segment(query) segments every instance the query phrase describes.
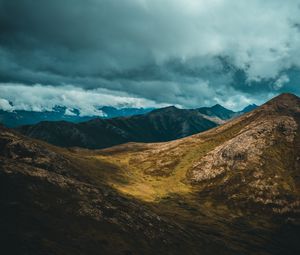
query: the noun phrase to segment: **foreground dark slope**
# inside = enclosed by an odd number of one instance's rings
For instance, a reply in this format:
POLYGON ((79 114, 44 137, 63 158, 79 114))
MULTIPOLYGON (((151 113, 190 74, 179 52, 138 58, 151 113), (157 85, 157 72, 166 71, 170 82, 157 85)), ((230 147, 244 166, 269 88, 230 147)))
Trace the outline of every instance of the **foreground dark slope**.
POLYGON ((96 166, 86 158, 77 162, 78 154, 57 148, 25 138, 7 129, 0 127, 0 183, 1 191, 0 218, 1 232, 0 237, 2 254, 73 254, 183 254, 187 250, 192 254, 197 254, 199 249, 208 254, 216 254, 222 250, 227 254, 231 254, 222 241, 214 237, 209 239, 209 234, 201 233, 194 233, 176 219, 168 218, 155 212, 149 204, 121 195, 108 186, 104 179, 94 178, 105 172, 117 174, 118 169, 109 164, 98 161, 96 166))
MULTIPOLYGON (((0 126, 0 181, 1 193, 0 216, 1 232, 0 236, 1 244, 1 253, 6 254, 59 254, 110 254, 187 254, 213 254, 249 254, 265 245, 273 228, 266 230, 258 228, 255 236, 251 233, 242 233, 250 227, 245 219, 235 220, 226 218, 213 212, 192 210, 193 214, 185 214, 191 210, 190 205, 185 203, 182 197, 178 200, 180 207, 171 200, 166 202, 167 207, 159 202, 149 202, 130 196, 123 195, 112 187, 112 182, 126 184, 127 180, 123 178, 123 169, 94 157, 98 152, 62 149, 29 139, 0 126), (195 213, 199 214, 195 219, 195 213)), ((263 250, 275 249, 272 245, 263 250)), ((260 254, 271 254, 266 251, 260 254)))
POLYGON ((76 124, 68 122, 44 122, 31 126, 25 126, 18 128, 18 131, 30 137, 42 140, 52 144, 64 147, 73 147, 75 146, 94 149, 107 147, 128 142, 159 142, 172 140, 184 137, 193 134, 207 130, 216 126, 222 121, 217 118, 212 118, 199 113, 198 110, 190 110, 178 109, 175 107, 168 107, 152 111, 149 114, 109 119, 96 119, 86 122, 76 124))

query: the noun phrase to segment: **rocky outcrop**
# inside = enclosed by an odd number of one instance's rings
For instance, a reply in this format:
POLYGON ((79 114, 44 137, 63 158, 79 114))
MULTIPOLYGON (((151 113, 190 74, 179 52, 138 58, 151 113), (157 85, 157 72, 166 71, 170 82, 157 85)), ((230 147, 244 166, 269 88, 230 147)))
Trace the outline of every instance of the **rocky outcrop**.
POLYGON ((252 169, 260 169, 264 165, 264 161, 269 159, 261 159, 264 152, 277 141, 282 139, 289 143, 293 143, 298 126, 295 120, 291 117, 279 117, 275 119, 263 120, 259 122, 252 123, 244 128, 238 135, 218 146, 203 157, 199 161, 195 162, 191 170, 192 172, 191 177, 192 181, 197 182, 210 180, 228 172, 234 172, 252 169))
MULTIPOLYGON (((298 179, 300 168, 299 162, 300 154, 299 130, 300 122, 300 99, 292 95, 284 94, 267 103, 250 114, 240 117, 217 129, 214 134, 215 137, 227 136, 225 141, 216 146, 205 154, 195 158, 190 169, 188 171, 188 178, 195 185, 200 185, 205 190, 216 196, 224 198, 229 204, 234 203, 247 205, 250 209, 258 207, 264 210, 269 210, 276 214, 291 214, 295 217, 300 211, 299 203, 300 199, 300 188, 298 179), (228 135, 228 129, 238 127, 237 132, 228 135)), ((207 143, 213 141, 214 137, 208 137, 207 143)))

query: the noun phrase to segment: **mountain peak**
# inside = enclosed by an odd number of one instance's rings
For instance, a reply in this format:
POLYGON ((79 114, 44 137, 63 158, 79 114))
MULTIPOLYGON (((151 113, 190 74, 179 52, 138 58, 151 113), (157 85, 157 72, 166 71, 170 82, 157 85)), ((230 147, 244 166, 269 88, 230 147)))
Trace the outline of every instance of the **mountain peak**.
POLYGON ((288 101, 286 102, 291 101, 299 101, 300 99, 299 97, 294 94, 290 93, 283 93, 273 98, 271 101, 288 101))
POLYGON ((247 106, 242 110, 239 112, 243 113, 247 113, 256 109, 257 107, 258 109, 258 105, 254 104, 251 104, 247 106))
POLYGON ((151 110, 151 113, 164 112, 172 112, 180 109, 176 108, 178 107, 171 105, 173 106, 169 106, 153 110, 152 112, 151 110))
POLYGON ((266 106, 269 110, 271 109, 279 111, 285 110, 294 111, 299 111, 300 109, 300 98, 297 96, 293 94, 289 93, 283 93, 272 99, 262 106, 266 109, 266 106))
POLYGON ((226 109, 226 108, 219 104, 214 104, 216 105, 212 106, 212 108, 217 109, 226 109))
POLYGON ((227 109, 221 105, 219 104, 217 104, 211 107, 206 107, 198 108, 197 111, 208 116, 215 117, 217 117, 223 120, 227 120, 231 118, 235 115, 235 112, 231 111, 232 110, 227 109))
POLYGON ((282 93, 278 96, 276 97, 294 98, 299 98, 299 97, 292 93, 285 92, 287 93, 282 93))
POLYGON ((221 111, 229 113, 234 113, 232 110, 228 109, 223 106, 219 104, 216 104, 210 108, 215 111, 221 111))

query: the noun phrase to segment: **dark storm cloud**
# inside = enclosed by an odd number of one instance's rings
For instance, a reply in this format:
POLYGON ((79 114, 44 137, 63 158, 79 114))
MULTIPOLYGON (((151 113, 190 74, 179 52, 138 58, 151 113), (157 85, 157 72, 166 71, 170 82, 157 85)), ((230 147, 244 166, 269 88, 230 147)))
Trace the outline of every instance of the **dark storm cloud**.
MULTIPOLYGON (((59 87, 60 91, 72 87, 75 92, 87 90, 109 94, 133 98, 143 98, 148 102, 178 104, 188 108, 206 104, 222 103, 235 109, 253 101, 260 102, 281 91, 300 93, 298 85, 300 62, 298 57, 300 52, 300 17, 298 0, 285 1, 277 0, 258 1, 234 0, 174 0, 126 0, 122 1, 112 0, 0 0, 0 84, 0 93, 4 93, 1 87, 5 86, 6 98, 9 94, 9 87, 29 85, 28 89, 35 93, 47 85, 59 87)), ((28 98, 21 105, 29 104, 32 99, 28 98)), ((54 90, 46 90, 51 94, 54 90)), ((116 104, 121 101, 116 98, 116 104)))

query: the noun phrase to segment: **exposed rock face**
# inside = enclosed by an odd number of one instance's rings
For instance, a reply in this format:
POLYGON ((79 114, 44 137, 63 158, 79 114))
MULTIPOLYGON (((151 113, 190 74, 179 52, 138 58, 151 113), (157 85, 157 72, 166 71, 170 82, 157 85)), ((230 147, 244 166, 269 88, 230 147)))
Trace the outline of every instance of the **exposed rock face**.
POLYGON ((260 169, 264 163, 262 157, 261 157, 265 151, 277 141, 282 139, 291 144, 293 143, 296 133, 298 127, 296 121, 291 117, 279 117, 273 120, 261 120, 260 122, 251 124, 246 127, 236 136, 217 147, 193 165, 191 177, 193 181, 198 182, 212 179, 217 177, 227 171, 239 171, 251 168, 252 169, 260 169))
POLYGON ((194 160, 192 166, 188 172, 190 180, 195 184, 202 185, 218 196, 222 196, 228 199, 228 203, 234 202, 248 204, 253 203, 257 205, 261 204, 263 208, 272 210, 275 214, 290 214, 297 215, 300 211, 300 195, 299 176, 300 168, 299 163, 300 153, 299 149, 300 145, 299 139, 300 135, 299 127, 300 123, 300 99, 292 95, 285 94, 272 100, 253 112, 219 128, 219 136, 226 132, 227 127, 241 126, 239 131, 231 135, 227 140, 205 154, 194 160), (244 126, 243 123, 249 123, 244 126))
POLYGON ((65 169, 72 166, 70 162, 59 154, 46 148, 46 147, 36 143, 9 130, 2 127, 0 127, 0 156, 4 159, 26 164, 35 167, 44 168, 50 171, 58 173, 66 173, 65 169))

